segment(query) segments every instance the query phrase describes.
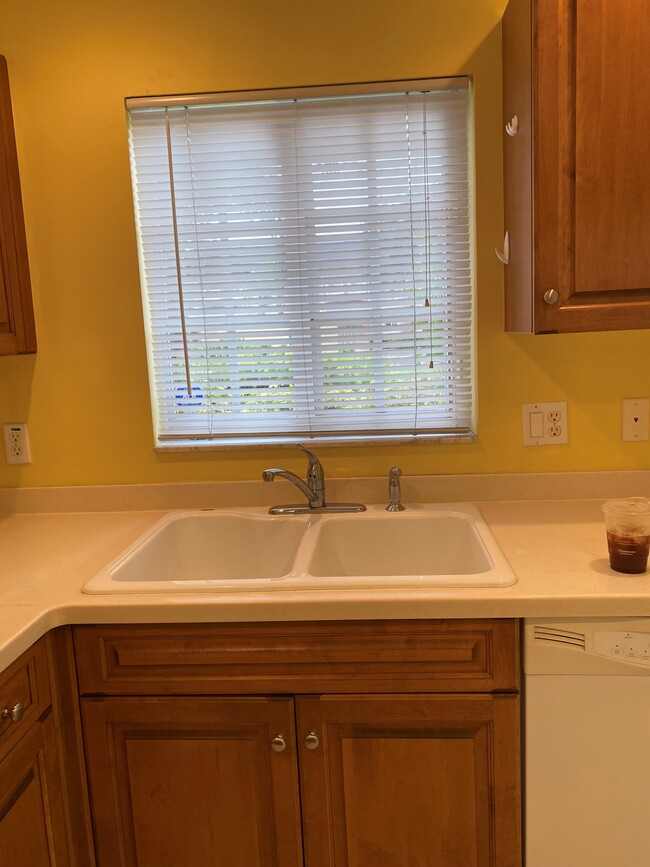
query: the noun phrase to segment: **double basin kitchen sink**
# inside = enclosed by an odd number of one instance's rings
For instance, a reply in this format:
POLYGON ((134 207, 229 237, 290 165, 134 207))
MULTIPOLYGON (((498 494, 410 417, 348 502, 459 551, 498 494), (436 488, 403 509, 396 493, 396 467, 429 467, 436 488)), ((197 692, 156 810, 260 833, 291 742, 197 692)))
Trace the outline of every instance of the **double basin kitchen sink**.
POLYGON ((308 590, 383 589, 454 587, 495 587, 515 584, 516 578, 477 508, 471 504, 414 505, 402 512, 390 513, 376 505, 359 514, 270 515, 258 508, 169 513, 120 556, 86 583, 83 592, 96 594, 227 592, 231 593, 308 590))

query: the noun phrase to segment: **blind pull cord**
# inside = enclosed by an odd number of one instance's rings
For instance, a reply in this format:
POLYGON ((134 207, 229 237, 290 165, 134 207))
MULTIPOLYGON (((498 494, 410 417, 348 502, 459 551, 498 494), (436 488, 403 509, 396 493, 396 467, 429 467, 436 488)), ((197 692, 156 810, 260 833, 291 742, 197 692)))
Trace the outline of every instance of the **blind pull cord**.
POLYGON ((183 292, 183 287, 179 244, 174 179, 174 175, 170 119, 169 110, 165 107, 165 125, 169 170, 170 188, 174 244, 178 291, 180 308, 180 316, 182 335, 186 382, 188 391, 188 397, 192 398, 192 389, 186 325, 183 292))
POLYGON ((424 195, 424 224, 425 246, 425 279, 426 287, 425 306, 428 310, 429 318, 429 350, 430 359, 427 367, 433 370, 433 340, 432 311, 430 302, 431 282, 431 237, 430 198, 429 175, 428 144, 427 111, 427 104, 426 93, 422 91, 422 117, 423 129, 422 133, 423 149, 424 195))

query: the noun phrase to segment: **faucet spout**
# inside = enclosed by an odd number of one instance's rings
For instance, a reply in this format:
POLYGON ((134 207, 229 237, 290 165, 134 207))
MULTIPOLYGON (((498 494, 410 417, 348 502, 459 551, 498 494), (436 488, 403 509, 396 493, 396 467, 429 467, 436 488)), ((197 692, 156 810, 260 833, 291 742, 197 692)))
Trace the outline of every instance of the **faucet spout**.
POLYGON ((316 508, 320 505, 319 496, 299 477, 290 471, 279 468, 270 468, 263 471, 262 477, 265 482, 272 482, 277 477, 284 478, 294 484, 307 498, 311 506, 316 508))

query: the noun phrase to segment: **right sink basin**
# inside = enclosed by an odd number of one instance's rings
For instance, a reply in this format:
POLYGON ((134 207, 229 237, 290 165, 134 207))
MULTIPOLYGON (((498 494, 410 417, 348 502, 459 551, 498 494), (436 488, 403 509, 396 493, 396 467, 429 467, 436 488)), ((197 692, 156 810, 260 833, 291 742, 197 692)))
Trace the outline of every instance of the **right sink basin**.
POLYGON ((464 504, 457 509, 440 507, 412 509, 397 513, 370 511, 361 515, 324 517, 319 522, 311 554, 304 571, 317 580, 348 579, 355 584, 405 586, 496 586, 512 584, 516 579, 477 509, 469 504, 464 504))

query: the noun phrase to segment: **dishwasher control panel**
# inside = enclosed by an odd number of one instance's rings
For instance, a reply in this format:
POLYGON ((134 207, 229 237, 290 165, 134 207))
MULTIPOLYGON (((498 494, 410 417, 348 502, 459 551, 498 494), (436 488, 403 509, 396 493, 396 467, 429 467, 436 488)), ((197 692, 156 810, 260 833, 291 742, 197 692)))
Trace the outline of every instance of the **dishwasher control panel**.
POLYGON ((616 631, 593 631, 593 649, 596 654, 628 663, 650 666, 650 633, 616 631))

